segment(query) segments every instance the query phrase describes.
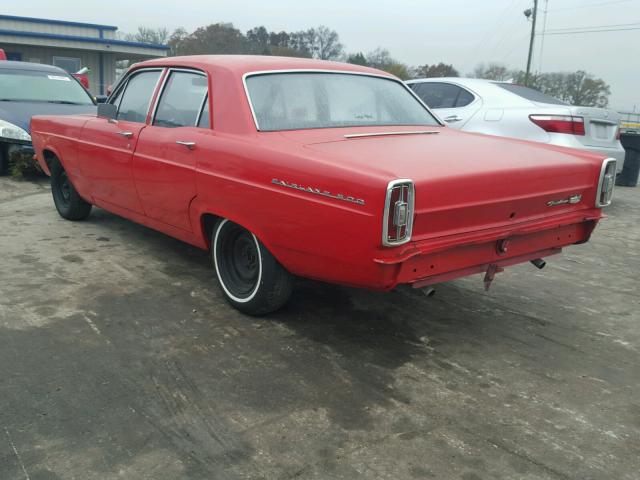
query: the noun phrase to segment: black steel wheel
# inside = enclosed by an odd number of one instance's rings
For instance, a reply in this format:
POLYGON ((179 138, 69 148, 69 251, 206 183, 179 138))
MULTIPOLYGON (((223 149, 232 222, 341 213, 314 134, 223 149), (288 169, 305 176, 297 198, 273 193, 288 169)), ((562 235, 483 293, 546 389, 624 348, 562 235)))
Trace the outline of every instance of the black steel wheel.
POLYGON ((50 165, 52 194, 57 211, 64 218, 70 220, 82 220, 87 218, 91 211, 92 205, 84 200, 78 193, 71 182, 64 168, 58 160, 54 159, 50 165))
POLYGON ((277 261, 258 239, 255 235, 239 225, 224 219, 219 222, 214 230, 212 240, 212 257, 219 284, 227 301, 238 310, 251 315, 261 315, 277 310, 285 304, 291 294, 293 283, 293 278, 277 261))

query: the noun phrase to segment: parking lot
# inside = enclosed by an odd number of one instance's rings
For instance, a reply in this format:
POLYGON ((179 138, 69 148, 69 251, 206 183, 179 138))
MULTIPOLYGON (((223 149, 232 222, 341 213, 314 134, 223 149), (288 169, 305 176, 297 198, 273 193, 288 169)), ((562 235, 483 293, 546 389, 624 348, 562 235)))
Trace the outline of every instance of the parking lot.
POLYGON ((300 280, 289 306, 268 318, 249 318, 228 307, 217 290, 207 253, 98 209, 86 222, 70 223, 56 214, 46 182, 18 182, 2 177, 0 191, 0 479, 327 479, 639 479, 640 473, 640 330, 639 325, 640 189, 617 188, 614 204, 588 244, 569 248, 540 271, 527 263, 501 273, 486 294, 479 275, 442 285, 432 299, 412 289, 381 294, 300 280))

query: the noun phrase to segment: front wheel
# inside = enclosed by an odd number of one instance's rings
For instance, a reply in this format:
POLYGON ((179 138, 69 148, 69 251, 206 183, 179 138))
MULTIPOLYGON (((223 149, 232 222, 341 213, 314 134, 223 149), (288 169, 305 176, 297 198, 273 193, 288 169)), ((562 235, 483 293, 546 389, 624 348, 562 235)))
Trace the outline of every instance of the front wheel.
POLYGON ((82 220, 88 217, 92 209, 92 205, 84 200, 75 189, 67 175, 67 173, 59 161, 56 158, 51 165, 51 186, 54 203, 59 214, 64 218, 70 220, 82 220))
POLYGON ((214 230, 212 238, 212 254, 214 266, 219 283, 226 300, 237 310, 250 315, 263 315, 279 309, 287 302, 291 294, 293 286, 293 278, 253 234, 239 225, 224 219, 219 222, 214 230))

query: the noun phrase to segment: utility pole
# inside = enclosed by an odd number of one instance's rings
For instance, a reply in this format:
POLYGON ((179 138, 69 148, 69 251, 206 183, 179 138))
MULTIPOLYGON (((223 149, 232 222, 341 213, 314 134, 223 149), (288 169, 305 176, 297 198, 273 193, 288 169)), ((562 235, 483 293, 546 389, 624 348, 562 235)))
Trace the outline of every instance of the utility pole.
POLYGON ((526 71, 525 76, 525 86, 528 86, 533 52, 535 33, 537 15, 538 5, 538 0, 534 0, 533 12, 529 9, 525 10, 524 14, 528 19, 532 14, 532 24, 530 40, 526 71))

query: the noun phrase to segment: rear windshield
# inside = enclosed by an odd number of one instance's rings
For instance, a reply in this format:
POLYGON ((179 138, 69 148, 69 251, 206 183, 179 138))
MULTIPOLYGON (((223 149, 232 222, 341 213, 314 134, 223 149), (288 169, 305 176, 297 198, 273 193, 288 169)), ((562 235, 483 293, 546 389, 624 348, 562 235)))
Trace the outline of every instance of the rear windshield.
POLYGON ((545 94, 537 90, 517 84, 494 82, 498 86, 527 100, 538 103, 554 104, 561 105, 568 105, 568 104, 554 97, 545 94))
POLYGON ((272 73, 249 76, 246 81, 250 101, 260 130, 270 131, 361 126, 422 125, 431 126, 439 124, 425 107, 401 83, 391 79, 364 75, 322 72, 296 73, 272 73))
POLYGON ((65 73, 26 70, 0 69, 0 101, 25 101, 55 103, 85 105, 93 105, 93 100, 82 86, 74 79, 65 73))

